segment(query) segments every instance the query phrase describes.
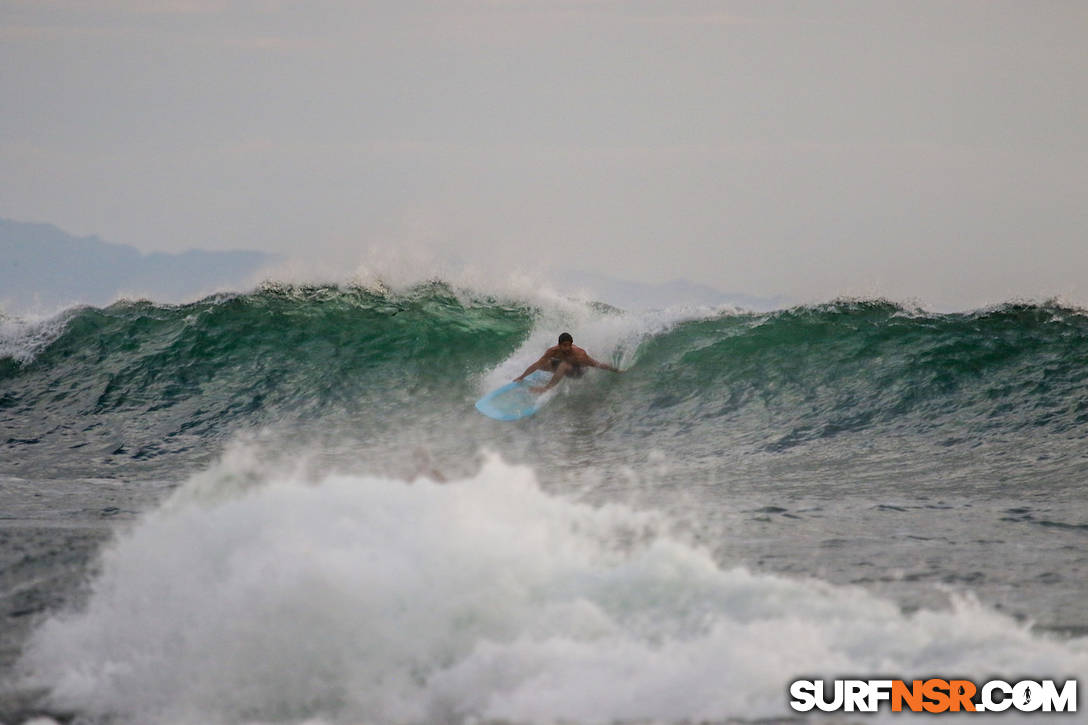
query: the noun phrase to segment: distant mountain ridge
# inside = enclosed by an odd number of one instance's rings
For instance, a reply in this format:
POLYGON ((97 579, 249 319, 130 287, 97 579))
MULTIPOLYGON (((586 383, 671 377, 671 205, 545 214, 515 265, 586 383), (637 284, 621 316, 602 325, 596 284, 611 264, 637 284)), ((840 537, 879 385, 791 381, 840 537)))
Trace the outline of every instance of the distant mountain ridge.
POLYGON ((276 256, 256 251, 215 252, 194 250, 178 254, 144 253, 133 247, 104 241, 96 236, 75 237, 50 224, 29 223, 0 219, 0 309, 7 313, 48 312, 62 306, 77 304, 107 305, 123 295, 149 297, 159 301, 178 301, 223 288, 250 285, 258 271, 276 260, 276 256))
MULTIPOLYGON (((75 304, 108 305, 123 296, 148 298, 160 302, 179 302, 226 289, 243 290, 257 283, 259 272, 282 260, 274 255, 257 251, 189 251, 177 254, 145 253, 131 246, 107 242, 96 236, 75 237, 50 224, 21 222, 0 218, 0 315, 45 314, 75 304)), ((706 306, 730 305, 758 312, 784 306, 786 298, 724 293, 714 288, 682 280, 656 285, 624 280, 597 273, 568 270, 561 273, 562 289, 629 310, 659 309, 681 305, 706 306)))

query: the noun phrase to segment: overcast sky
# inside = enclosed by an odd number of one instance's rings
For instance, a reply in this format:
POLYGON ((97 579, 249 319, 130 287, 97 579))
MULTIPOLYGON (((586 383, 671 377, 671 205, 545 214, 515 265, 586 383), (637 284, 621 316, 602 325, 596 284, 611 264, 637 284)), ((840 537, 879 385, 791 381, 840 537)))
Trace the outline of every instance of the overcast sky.
POLYGON ((0 0, 0 214, 155 251, 246 248, 316 258, 346 269, 374 253, 401 247, 494 267, 578 268, 651 283, 682 277, 729 291, 815 301, 842 295, 882 295, 938 307, 971 307, 1023 296, 1088 301, 1088 4, 1080 0, 797 1, 791 2, 408 0, 278 2, 273 0, 0 0))

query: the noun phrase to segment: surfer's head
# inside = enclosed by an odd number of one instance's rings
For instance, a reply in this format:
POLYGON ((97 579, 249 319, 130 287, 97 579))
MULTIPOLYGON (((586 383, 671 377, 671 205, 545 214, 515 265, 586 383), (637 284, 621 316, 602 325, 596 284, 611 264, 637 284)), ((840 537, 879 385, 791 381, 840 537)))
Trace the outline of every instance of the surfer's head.
POLYGON ((572 345, 573 341, 572 335, 568 332, 564 332, 559 335, 558 342, 560 347, 568 348, 572 345))

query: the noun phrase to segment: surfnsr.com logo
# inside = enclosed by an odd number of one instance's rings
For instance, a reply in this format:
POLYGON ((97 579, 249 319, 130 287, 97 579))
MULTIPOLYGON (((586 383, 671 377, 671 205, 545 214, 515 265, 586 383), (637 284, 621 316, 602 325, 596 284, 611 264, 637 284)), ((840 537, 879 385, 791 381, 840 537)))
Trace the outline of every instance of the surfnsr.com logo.
POLYGON ((933 713, 960 712, 1001 712, 1008 711, 1057 713, 1077 711, 1077 680, 1067 680, 1060 685, 1053 680, 1024 680, 1012 683, 1001 680, 991 680, 980 685, 968 680, 931 678, 926 680, 881 680, 875 679, 799 680, 792 682, 789 689, 792 709, 799 712, 808 712, 814 709, 826 712, 876 712, 886 703, 893 712, 907 711, 933 713))

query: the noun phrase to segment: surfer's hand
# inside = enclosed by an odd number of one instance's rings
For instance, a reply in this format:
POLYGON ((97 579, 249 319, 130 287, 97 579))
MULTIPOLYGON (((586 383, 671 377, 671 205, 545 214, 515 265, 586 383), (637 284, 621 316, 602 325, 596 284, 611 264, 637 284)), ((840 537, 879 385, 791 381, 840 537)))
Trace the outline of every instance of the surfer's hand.
POLYGON ((530 388, 530 392, 537 394, 542 394, 548 390, 547 386, 534 386, 530 388))

